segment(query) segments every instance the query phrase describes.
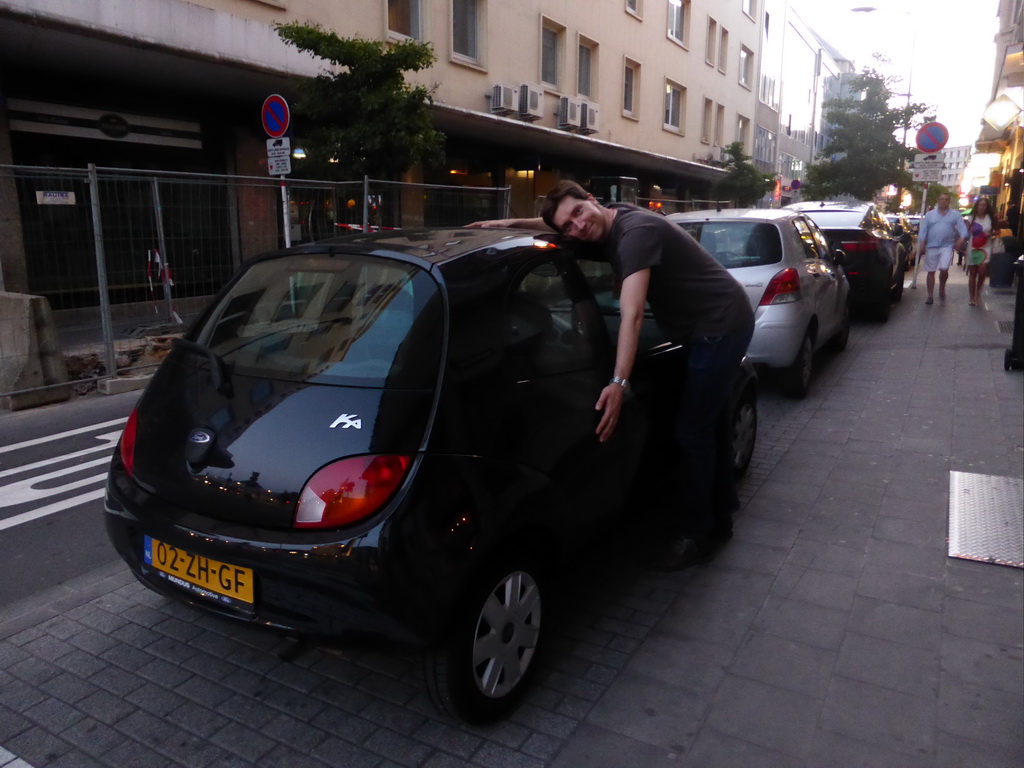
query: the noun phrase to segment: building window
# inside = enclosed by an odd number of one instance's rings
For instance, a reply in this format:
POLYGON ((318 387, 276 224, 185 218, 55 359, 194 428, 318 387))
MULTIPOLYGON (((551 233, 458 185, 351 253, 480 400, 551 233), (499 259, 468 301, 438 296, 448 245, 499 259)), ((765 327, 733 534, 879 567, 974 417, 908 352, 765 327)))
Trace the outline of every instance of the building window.
POLYGON ((559 89, 564 35, 564 28, 544 19, 542 30, 541 53, 541 81, 555 89, 559 89))
POLYGON ((722 105, 716 105, 714 132, 714 144, 717 146, 724 146, 725 107, 722 105))
POLYGON ((754 56, 753 52, 745 46, 741 46, 739 57, 739 83, 745 87, 752 88, 754 56))
POLYGON ((414 39, 421 39, 420 20, 420 0, 388 0, 388 25, 389 31, 414 39))
POLYGON ((744 150, 747 151, 747 147, 750 139, 750 122, 749 118, 739 115, 737 118, 735 141, 742 143, 744 146, 744 150))
POLYGON ((598 47, 596 43, 581 37, 578 49, 578 75, 577 90, 580 95, 591 99, 598 90, 595 82, 598 65, 597 59, 598 47))
POLYGON ((479 44, 480 0, 452 0, 452 29, 453 51, 457 54, 473 60, 479 60, 479 44))
POLYGON ((717 49, 718 27, 717 22, 709 16, 708 20, 706 36, 706 53, 705 60, 709 65, 714 66, 717 62, 717 49))
POLYGON ((626 59, 624 67, 623 96, 623 113, 628 116, 635 117, 639 111, 640 65, 633 61, 626 59))
POLYGON ((724 28, 721 29, 718 56, 718 70, 724 74, 727 72, 727 65, 729 53, 729 32, 724 28))
POLYGON ((626 11, 637 16, 642 16, 642 5, 641 0, 626 0, 625 5, 626 11))
POLYGON ((742 9, 745 14, 752 19, 755 18, 755 0, 742 0, 742 9))
POLYGON ((706 97, 703 102, 702 124, 701 131, 701 142, 707 144, 712 143, 713 135, 712 133, 713 129, 714 103, 706 97))
POLYGON ((668 5, 668 36, 685 46, 688 42, 690 0, 669 0, 668 5))
POLYGON ((666 81, 664 120, 664 128, 683 133, 683 117, 685 113, 685 88, 670 81, 666 81))

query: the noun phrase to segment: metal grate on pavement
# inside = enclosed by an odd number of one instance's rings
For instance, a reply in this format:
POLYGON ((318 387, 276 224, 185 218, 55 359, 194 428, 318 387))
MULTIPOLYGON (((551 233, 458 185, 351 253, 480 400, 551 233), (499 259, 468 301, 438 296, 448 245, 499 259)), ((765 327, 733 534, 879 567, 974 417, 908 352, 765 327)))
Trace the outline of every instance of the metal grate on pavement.
POLYGON ((951 471, 949 490, 949 518, 948 553, 950 557, 1024 568, 1024 479, 951 471))

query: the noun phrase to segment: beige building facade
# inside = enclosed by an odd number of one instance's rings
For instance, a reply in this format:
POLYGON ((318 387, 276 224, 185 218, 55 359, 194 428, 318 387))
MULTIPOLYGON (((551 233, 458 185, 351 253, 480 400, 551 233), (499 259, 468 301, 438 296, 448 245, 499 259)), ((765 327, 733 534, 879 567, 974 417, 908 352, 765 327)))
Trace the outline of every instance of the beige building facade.
MULTIPOLYGON (((764 0, 381 0, 350 2, 325 0, 0 0, 0 165, 82 168, 91 163, 101 167, 266 175, 269 167, 259 107, 269 93, 293 96, 296 79, 313 76, 326 66, 280 41, 274 26, 291 21, 315 23, 340 35, 386 40, 417 39, 432 45, 437 60, 429 69, 409 77, 433 90, 433 121, 447 136, 445 167, 411 170, 407 180, 462 185, 511 187, 511 213, 532 216, 538 199, 557 180, 637 178, 639 198, 709 198, 714 181, 723 175, 724 146, 739 139, 753 155, 764 0)), ((0 290, 31 293, 15 212, 0 190, 0 223, 6 244, 0 258, 0 290)), ((298 115, 292 133, 293 145, 301 143, 303 123, 298 115)))

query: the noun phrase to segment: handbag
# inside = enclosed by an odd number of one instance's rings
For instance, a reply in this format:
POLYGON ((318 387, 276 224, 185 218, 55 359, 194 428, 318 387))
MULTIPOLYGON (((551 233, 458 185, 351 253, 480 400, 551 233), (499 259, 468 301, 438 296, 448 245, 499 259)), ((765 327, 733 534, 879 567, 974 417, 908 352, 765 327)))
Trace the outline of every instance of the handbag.
POLYGON ((1002 237, 996 235, 991 238, 990 254, 995 255, 1005 253, 1005 245, 1002 237))

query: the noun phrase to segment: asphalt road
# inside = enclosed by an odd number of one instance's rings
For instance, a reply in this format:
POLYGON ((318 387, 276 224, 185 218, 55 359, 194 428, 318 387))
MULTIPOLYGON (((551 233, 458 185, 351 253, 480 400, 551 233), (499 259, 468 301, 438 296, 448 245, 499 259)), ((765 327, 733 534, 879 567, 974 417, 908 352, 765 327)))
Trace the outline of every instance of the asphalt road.
POLYGON ((10 605, 118 559, 106 536, 102 518, 102 498, 107 467, 125 421, 140 393, 132 392, 120 395, 83 397, 66 403, 16 412, 0 411, 0 605, 10 605))

